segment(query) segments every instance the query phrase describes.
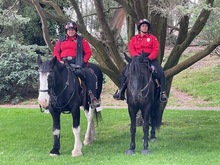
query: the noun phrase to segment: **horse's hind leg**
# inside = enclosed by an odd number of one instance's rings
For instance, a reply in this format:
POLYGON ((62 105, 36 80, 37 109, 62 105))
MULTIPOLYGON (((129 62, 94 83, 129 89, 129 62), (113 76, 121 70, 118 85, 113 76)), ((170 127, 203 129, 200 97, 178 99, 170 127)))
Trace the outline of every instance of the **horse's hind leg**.
POLYGON ((75 139, 74 149, 72 151, 72 156, 75 157, 83 155, 82 154, 82 150, 81 152, 82 147, 82 143, 80 139, 80 126, 79 126, 75 128, 74 127, 72 128, 75 139))
POLYGON ((151 122, 152 125, 151 126, 150 139, 153 143, 154 142, 157 140, 156 135, 156 128, 154 124, 152 123, 151 122))
POLYGON ((72 151, 72 156, 74 157, 81 156, 82 154, 82 143, 80 139, 80 111, 79 106, 78 108, 72 111, 73 125, 72 129, 74 136, 75 140, 74 147, 72 151))
POLYGON ((85 115, 87 119, 87 128, 84 141, 84 143, 83 141, 84 145, 87 145, 91 143, 95 140, 95 131, 94 122, 93 117, 94 119, 94 113, 95 109, 91 108, 90 109, 89 111, 85 110, 85 115))

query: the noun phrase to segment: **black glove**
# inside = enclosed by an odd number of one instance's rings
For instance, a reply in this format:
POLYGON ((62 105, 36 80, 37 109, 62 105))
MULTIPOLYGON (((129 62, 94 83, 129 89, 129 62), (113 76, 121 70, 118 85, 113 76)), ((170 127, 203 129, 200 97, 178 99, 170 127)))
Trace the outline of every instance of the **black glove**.
POLYGON ((150 61, 151 60, 147 57, 144 57, 143 62, 145 63, 149 63, 150 61))

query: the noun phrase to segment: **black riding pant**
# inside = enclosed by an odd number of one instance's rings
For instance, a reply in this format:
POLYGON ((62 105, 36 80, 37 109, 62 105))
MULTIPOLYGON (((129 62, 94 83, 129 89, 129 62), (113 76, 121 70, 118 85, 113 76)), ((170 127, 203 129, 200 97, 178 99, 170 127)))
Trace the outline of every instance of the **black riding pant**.
POLYGON ((153 65, 156 69, 157 75, 158 73, 158 80, 161 86, 161 91, 165 91, 165 76, 164 71, 162 67, 158 61, 159 60, 155 59, 151 61, 150 62, 152 67, 153 65))
MULTIPOLYGON (((154 66, 156 70, 157 74, 157 78, 161 86, 161 91, 165 91, 165 75, 163 69, 157 59, 153 59, 155 60, 150 61, 151 66, 154 66)), ((129 65, 128 63, 122 72, 120 79, 120 87, 122 88, 125 84, 125 83, 127 77, 127 73, 129 65)))
MULTIPOLYGON (((76 75, 80 77, 85 83, 87 90, 87 91, 91 90, 91 91, 96 98, 97 98, 96 85, 96 77, 94 73, 93 74, 93 70, 92 72, 89 67, 85 65, 81 66, 83 67, 77 69, 74 71, 76 75)), ((71 64, 74 64, 75 66, 76 59, 74 58, 70 60, 68 60, 68 63, 71 67, 71 64)))
POLYGON ((86 66, 82 68, 82 72, 86 73, 85 74, 85 79, 84 79, 86 86, 89 92, 90 89, 91 91, 96 98, 97 98, 96 85, 96 77, 94 73, 91 73, 93 72, 89 69, 90 68, 86 66))

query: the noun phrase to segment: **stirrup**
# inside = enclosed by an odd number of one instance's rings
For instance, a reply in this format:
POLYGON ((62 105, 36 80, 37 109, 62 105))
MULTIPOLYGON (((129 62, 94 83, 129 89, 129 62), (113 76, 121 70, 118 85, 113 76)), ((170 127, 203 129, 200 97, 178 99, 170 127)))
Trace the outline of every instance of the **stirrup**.
POLYGON ((122 90, 116 90, 115 94, 113 96, 114 99, 119 100, 124 100, 125 98, 123 93, 122 95, 122 90))
POLYGON ((167 98, 168 100, 166 93, 165 92, 161 92, 160 95, 160 102, 167 102, 167 98))
POLYGON ((91 106, 94 108, 100 107, 100 103, 95 97, 91 102, 91 106))

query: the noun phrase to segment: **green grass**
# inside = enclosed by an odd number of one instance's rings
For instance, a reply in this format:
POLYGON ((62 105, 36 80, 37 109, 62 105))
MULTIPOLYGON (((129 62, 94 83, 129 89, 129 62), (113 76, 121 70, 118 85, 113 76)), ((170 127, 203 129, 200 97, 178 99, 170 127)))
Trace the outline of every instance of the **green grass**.
MULTIPOLYGON (((38 109, 22 109, 0 108, 0 164, 3 165, 40 165, 38 164, 46 165, 63 164, 102 165, 132 164, 143 165, 149 164, 150 165, 200 165, 219 164, 220 156, 220 133, 219 129, 220 121, 220 111, 191 111, 165 110, 163 121, 164 123, 157 135, 158 140, 156 143, 150 142, 149 149, 153 151, 151 155, 141 155, 142 145, 142 128, 138 127, 136 136, 137 148, 137 154, 130 156, 123 153, 128 149, 130 140, 129 125, 130 121, 127 110, 123 109, 118 110, 114 109, 104 109, 102 112, 103 122, 99 124, 96 130, 96 140, 93 144, 83 147, 83 156, 76 158, 71 157, 71 153, 73 145, 73 137, 71 127, 71 115, 61 115, 61 155, 58 157, 50 157, 49 152, 52 147, 52 123, 50 114, 41 114, 38 109)), ((85 134, 86 124, 84 115, 82 111, 81 116, 81 140, 85 134)))
POLYGON ((185 92, 189 94, 195 98, 198 98, 209 102, 208 106, 212 106, 219 107, 220 105, 220 94, 219 96, 220 87, 219 83, 220 77, 220 67, 219 65, 217 66, 211 66, 203 68, 201 68, 197 70, 192 70, 188 69, 179 74, 174 78, 172 86, 181 91, 185 92))

